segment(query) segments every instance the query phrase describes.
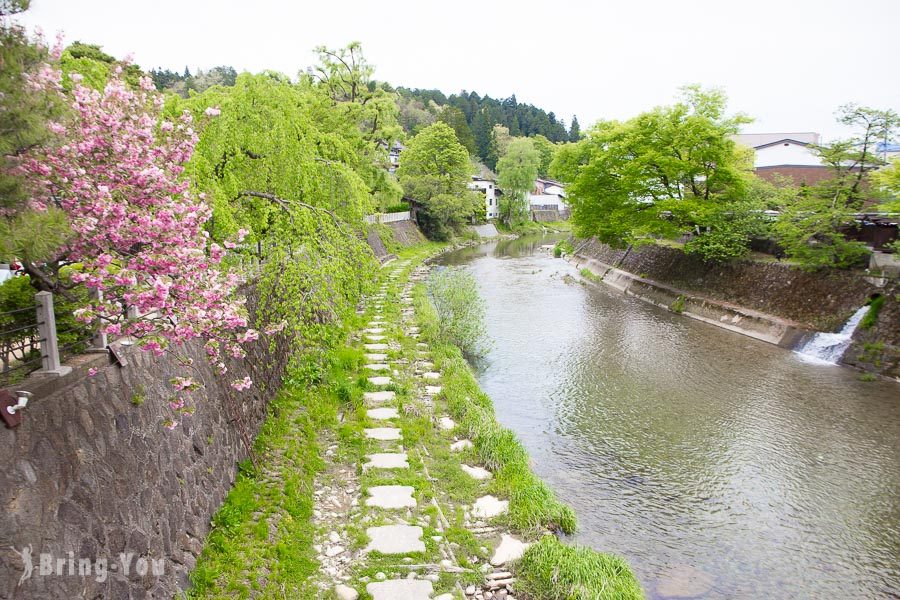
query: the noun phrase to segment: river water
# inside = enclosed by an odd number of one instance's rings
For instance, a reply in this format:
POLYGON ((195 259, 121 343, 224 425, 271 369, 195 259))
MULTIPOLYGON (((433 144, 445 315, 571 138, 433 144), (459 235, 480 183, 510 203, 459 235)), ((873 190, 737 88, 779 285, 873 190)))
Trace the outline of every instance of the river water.
POLYGON ((665 311, 601 285, 579 283, 576 268, 540 249, 549 240, 531 238, 487 244, 445 255, 442 264, 463 265, 476 276, 487 307, 487 328, 494 347, 478 370, 480 383, 493 400, 500 422, 515 431, 529 450, 535 471, 575 510, 580 522, 575 542, 625 556, 637 572, 648 598, 900 598, 900 383, 859 381, 857 372, 841 367, 811 364, 786 350, 665 311))

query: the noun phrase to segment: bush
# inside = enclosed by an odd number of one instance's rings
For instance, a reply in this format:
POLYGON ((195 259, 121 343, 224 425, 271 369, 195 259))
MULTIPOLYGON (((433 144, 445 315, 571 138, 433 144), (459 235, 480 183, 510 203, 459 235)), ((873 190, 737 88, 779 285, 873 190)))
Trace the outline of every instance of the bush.
POLYGON ((530 547, 514 567, 517 576, 516 591, 533 600, 638 600, 644 597, 636 577, 623 558, 581 547, 567 546, 553 536, 546 536, 530 547))
POLYGON ((877 295, 868 301, 869 309, 859 323, 859 328, 866 330, 872 328, 877 321, 878 315, 885 302, 885 296, 881 295, 877 295))
POLYGON ((439 338, 444 342, 458 346, 467 359, 471 360, 484 356, 489 348, 486 340, 485 321, 485 307, 483 299, 479 296, 475 279, 469 272, 457 268, 444 268, 433 273, 428 281, 427 292, 438 316, 439 338))

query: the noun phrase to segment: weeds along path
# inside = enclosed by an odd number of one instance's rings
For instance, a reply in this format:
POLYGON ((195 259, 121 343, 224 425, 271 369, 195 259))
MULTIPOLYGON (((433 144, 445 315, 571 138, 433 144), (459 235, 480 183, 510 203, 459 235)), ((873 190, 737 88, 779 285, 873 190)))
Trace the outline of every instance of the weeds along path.
POLYGON ((441 399, 442 373, 435 369, 428 345, 421 341, 412 295, 413 285, 427 276, 428 267, 415 267, 407 261, 387 265, 385 281, 363 310, 367 326, 354 338, 363 355, 349 393, 352 406, 339 416, 337 432, 322 432, 319 437, 327 465, 315 479, 313 517, 316 528, 314 548, 320 564, 315 580, 320 598, 391 600, 514 599, 509 587, 514 581, 504 563, 520 556, 526 547, 493 523, 502 521, 510 502, 491 494, 493 474, 478 463, 469 440, 459 438, 457 425, 448 415, 441 399))

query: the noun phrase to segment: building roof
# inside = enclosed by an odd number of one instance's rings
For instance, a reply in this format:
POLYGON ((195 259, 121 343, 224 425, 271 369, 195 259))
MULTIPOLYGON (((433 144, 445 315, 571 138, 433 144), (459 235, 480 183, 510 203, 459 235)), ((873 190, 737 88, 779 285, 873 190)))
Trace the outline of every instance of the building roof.
POLYGON ((794 141, 801 144, 820 144, 820 134, 813 132, 774 132, 772 133, 752 133, 738 134, 732 137, 737 142, 752 148, 757 148, 788 140, 794 141))

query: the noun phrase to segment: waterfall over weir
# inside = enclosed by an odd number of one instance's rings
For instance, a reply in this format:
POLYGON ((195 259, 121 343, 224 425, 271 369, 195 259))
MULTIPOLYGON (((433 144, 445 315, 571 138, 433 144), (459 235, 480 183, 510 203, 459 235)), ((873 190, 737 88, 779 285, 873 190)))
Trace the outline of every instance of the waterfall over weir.
POLYGON ((870 306, 866 305, 857 310, 837 333, 817 333, 810 338, 800 347, 795 350, 804 360, 822 364, 838 364, 844 353, 850 345, 852 335, 862 319, 869 310, 870 306))

